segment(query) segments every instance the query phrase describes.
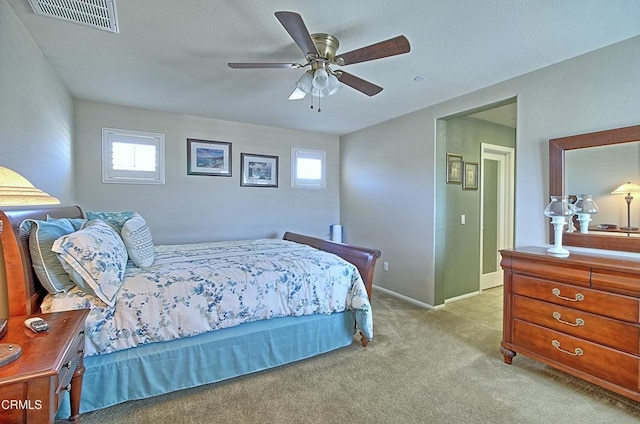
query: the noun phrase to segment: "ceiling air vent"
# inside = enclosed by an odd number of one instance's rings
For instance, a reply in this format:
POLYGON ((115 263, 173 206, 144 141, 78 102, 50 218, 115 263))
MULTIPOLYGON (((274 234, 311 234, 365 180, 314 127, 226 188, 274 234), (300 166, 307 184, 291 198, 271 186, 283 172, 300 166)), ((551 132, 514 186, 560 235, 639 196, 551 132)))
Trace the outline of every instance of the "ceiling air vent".
POLYGON ((115 0, 28 0, 35 12, 37 14, 72 22, 116 33, 119 32, 117 21, 116 8, 115 0))

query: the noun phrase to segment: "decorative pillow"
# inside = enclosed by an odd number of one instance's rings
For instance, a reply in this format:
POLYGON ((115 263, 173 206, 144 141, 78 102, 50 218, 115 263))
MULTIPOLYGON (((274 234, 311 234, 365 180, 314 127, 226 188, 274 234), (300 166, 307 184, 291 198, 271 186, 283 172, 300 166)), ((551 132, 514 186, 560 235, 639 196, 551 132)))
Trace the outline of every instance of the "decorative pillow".
POLYGON ((67 291, 75 285, 58 260, 57 256, 51 249, 55 240, 63 236, 74 232, 75 230, 69 220, 44 221, 28 219, 21 224, 21 229, 29 231, 29 247, 32 264, 33 269, 41 284, 48 292, 53 294, 67 291))
POLYGON ((141 267, 148 267, 153 264, 155 256, 154 247, 151 233, 147 223, 137 212, 133 217, 125 222, 121 232, 122 239, 127 249, 128 255, 135 265, 141 267))
POLYGON ((52 250, 58 254, 58 259, 79 288, 88 293, 96 296, 110 306, 114 305, 117 293, 123 281, 128 258, 126 248, 118 233, 106 222, 97 219, 88 221, 83 229, 61 237, 54 242, 52 250))
POLYGON ((104 221, 111 225, 117 231, 119 235, 125 222, 130 219, 134 216, 134 211, 123 211, 121 212, 86 212, 87 219, 90 220, 99 219, 104 221))
POLYGON ((75 231, 82 229, 83 225, 87 222, 87 219, 83 218, 53 218, 48 215, 47 216, 46 221, 48 222, 65 221, 71 224, 75 231))

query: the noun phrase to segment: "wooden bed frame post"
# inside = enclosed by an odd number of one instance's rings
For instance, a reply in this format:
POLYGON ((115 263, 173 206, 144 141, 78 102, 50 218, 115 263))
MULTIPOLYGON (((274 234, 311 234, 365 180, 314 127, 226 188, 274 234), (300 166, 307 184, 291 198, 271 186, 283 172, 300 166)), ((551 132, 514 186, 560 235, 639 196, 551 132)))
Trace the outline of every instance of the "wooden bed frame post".
POLYGON ((382 256, 380 250, 361 247, 341 243, 307 236, 290 232, 286 232, 282 239, 304 244, 336 255, 356 266, 365 284, 369 299, 371 302, 372 294, 373 276, 377 259, 382 256))

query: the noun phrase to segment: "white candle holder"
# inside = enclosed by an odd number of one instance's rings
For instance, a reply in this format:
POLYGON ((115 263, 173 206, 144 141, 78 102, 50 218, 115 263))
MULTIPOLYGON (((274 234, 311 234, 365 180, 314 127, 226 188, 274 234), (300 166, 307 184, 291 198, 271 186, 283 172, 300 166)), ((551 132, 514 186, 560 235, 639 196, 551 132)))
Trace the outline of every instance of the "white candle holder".
POLYGON ((580 225, 580 232, 584 234, 588 233, 589 222, 592 220, 590 215, 597 214, 599 210, 596 204, 593 200, 591 195, 581 195, 583 194, 577 196, 577 200, 575 204, 575 209, 580 225))
POLYGON ((574 214, 575 210, 574 206, 569 203, 568 196, 550 196, 551 201, 545 209, 544 214, 552 219, 552 223, 554 227, 554 246, 546 250, 548 253, 554 256, 561 257, 569 257, 570 252, 562 246, 562 236, 567 217, 570 217, 574 214))

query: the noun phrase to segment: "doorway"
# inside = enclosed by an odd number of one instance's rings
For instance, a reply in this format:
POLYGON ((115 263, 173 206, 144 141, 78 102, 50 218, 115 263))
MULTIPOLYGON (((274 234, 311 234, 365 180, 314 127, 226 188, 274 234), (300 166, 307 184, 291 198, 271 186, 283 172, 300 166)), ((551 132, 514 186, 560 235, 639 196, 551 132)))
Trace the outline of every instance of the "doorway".
POLYGON ((515 149, 508 147, 482 143, 481 148, 480 205, 480 284, 479 291, 502 285, 503 281, 503 274, 500 264, 499 250, 513 247, 514 219, 514 161, 515 149))

